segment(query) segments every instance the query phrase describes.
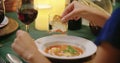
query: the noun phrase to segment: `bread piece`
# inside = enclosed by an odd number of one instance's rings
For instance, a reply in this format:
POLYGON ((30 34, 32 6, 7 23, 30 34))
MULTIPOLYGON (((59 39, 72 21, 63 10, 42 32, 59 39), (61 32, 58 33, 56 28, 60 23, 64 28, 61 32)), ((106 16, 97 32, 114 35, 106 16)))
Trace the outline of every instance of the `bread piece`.
POLYGON ((52 22, 51 20, 49 24, 51 27, 50 32, 58 32, 65 33, 67 31, 68 27, 68 23, 64 23, 61 21, 61 17, 58 15, 56 15, 54 16, 52 22))

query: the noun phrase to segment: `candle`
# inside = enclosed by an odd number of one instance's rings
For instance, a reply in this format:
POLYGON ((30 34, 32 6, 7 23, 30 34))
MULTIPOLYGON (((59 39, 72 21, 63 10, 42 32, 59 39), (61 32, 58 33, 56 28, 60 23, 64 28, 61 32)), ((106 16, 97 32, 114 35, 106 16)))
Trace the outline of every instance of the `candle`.
POLYGON ((49 12, 51 8, 51 6, 46 4, 42 5, 44 4, 40 5, 38 5, 38 15, 35 22, 35 28, 39 30, 43 30, 48 31, 49 29, 49 24, 48 26, 49 20, 49 13, 51 12, 49 12))
POLYGON ((67 1, 63 0, 51 0, 50 3, 52 6, 52 14, 55 15, 61 15, 63 11, 65 8, 65 2, 67 1))
POLYGON ((34 5, 37 7, 38 11, 38 15, 35 22, 35 28, 39 30, 48 31, 49 31, 49 21, 52 20, 53 16, 56 15, 61 15, 65 7, 65 0, 34 0, 34 5))

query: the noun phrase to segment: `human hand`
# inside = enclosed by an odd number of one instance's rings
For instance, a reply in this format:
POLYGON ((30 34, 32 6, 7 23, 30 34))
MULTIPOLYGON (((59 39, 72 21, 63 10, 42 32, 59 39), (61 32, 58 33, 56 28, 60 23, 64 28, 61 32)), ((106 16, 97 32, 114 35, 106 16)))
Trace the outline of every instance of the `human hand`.
POLYGON ((64 21, 74 20, 78 20, 79 18, 83 18, 89 20, 87 21, 93 22, 97 25, 101 27, 103 26, 106 21, 110 16, 110 14, 106 11, 97 5, 92 2, 93 1, 85 0, 80 0, 80 2, 74 1, 66 7, 66 8, 63 13, 61 17, 62 17, 62 20, 60 21, 66 22, 64 21))
POLYGON ((89 7, 77 1, 73 1, 70 5, 67 6, 63 13, 61 17, 62 17, 62 21, 74 20, 78 20, 81 16, 83 12, 84 13, 87 11, 85 10, 89 8, 89 7))
POLYGON ((25 59, 29 59, 31 56, 37 52, 38 52, 38 50, 34 42, 34 41, 27 32, 20 30, 18 31, 17 31, 15 40, 14 41, 12 45, 13 50, 17 53, 22 57, 25 59))
POLYGON ((19 57, 21 57, 30 63, 52 63, 50 61, 39 52, 35 43, 34 42, 34 41, 27 32, 20 30, 18 31, 17 31, 15 40, 14 41, 12 45, 12 49, 19 55, 21 56, 19 57))

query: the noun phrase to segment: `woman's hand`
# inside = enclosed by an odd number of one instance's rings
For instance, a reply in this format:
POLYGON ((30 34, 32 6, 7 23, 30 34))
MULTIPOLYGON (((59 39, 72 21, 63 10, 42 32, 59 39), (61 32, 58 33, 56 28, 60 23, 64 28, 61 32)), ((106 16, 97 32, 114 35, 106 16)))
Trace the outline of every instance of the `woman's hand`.
POLYGON ((15 40, 14 41, 12 45, 13 50, 19 55, 30 63, 50 63, 50 61, 39 52, 35 43, 34 42, 34 41, 27 32, 20 30, 18 31, 17 31, 15 40))
POLYGON ((67 6, 62 15, 62 21, 74 20, 72 19, 77 20, 81 17, 81 13, 84 13, 86 8, 87 8, 87 6, 76 1, 73 1, 72 3, 67 6))
POLYGON ((104 10, 100 8, 100 7, 96 5, 92 2, 88 2, 92 5, 90 6, 91 5, 87 5, 81 2, 75 1, 72 2, 72 3, 67 6, 63 13, 61 17, 62 17, 62 21, 74 20, 78 20, 80 17, 83 18, 88 19, 86 20, 95 22, 95 24, 101 27, 103 26, 106 21, 110 16, 110 14, 109 14, 104 10))

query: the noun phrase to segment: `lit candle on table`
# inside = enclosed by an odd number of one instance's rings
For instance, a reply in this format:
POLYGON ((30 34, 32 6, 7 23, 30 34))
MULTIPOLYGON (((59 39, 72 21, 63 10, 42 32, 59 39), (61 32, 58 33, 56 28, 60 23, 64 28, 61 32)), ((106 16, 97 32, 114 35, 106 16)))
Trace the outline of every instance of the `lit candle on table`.
POLYGON ((50 0, 50 4, 52 5, 52 15, 61 15, 65 8, 65 6, 66 0, 50 0))
POLYGON ((48 26, 49 22, 49 13, 51 12, 49 12, 51 8, 51 6, 46 4, 47 5, 38 5, 38 15, 35 22, 35 28, 39 30, 43 30, 48 31, 49 29, 49 24, 48 26))
POLYGON ((49 21, 52 20, 53 16, 56 15, 61 15, 65 7, 65 0, 34 0, 34 5, 37 6, 38 10, 38 15, 35 22, 35 28, 39 30, 45 31, 49 31, 49 21))

